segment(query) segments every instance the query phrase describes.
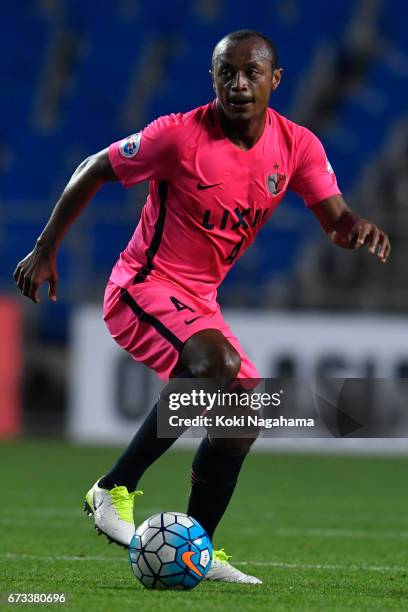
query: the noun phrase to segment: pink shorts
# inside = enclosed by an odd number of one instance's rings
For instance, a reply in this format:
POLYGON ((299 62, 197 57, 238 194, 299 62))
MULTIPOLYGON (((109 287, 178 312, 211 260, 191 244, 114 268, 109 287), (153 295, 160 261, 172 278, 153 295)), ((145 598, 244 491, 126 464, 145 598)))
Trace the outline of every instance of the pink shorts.
POLYGON ((254 364, 250 360, 222 316, 219 304, 215 300, 209 303, 174 285, 168 285, 149 279, 134 285, 125 290, 108 280, 104 300, 104 319, 113 339, 136 360, 153 369, 160 378, 167 380, 177 371, 181 352, 185 343, 193 334, 205 329, 218 329, 237 351, 241 358, 241 367, 238 378, 259 379, 260 375, 254 364))

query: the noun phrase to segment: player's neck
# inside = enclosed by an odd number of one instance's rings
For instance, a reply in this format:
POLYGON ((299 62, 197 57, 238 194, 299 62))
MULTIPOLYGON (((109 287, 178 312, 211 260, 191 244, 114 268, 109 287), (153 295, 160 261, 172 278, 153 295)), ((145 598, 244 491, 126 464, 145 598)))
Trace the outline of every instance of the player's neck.
POLYGON ((251 149, 261 137, 264 130, 266 118, 266 111, 261 115, 248 120, 237 121, 231 121, 224 113, 221 108, 217 104, 217 112, 221 126, 226 137, 237 146, 245 150, 251 149))

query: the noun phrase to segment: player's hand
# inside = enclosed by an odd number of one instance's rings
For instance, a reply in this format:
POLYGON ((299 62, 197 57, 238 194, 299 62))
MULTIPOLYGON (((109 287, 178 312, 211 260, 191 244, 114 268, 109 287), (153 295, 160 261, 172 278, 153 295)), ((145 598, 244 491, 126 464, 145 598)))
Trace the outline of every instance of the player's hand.
POLYGON ((346 235, 338 231, 333 231, 330 236, 331 240, 336 244, 345 248, 359 249, 366 245, 370 253, 377 256, 384 264, 387 260, 391 251, 391 247, 389 239, 386 233, 379 229, 375 224, 364 218, 360 218, 355 221, 353 225, 346 235))
POLYGON ((55 255, 50 249, 37 246, 22 260, 18 263, 13 276, 16 283, 22 294, 36 303, 39 303, 39 290, 43 283, 48 281, 49 285, 48 296, 51 301, 57 302, 57 292, 58 276, 55 255))

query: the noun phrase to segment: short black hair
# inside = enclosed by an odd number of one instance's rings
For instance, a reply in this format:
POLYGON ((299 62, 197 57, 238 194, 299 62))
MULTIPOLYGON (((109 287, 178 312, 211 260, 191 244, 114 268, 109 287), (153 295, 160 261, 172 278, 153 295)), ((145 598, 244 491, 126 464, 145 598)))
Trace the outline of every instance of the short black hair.
POLYGON ((278 56, 278 52, 276 46, 269 37, 255 30, 249 29, 243 29, 235 31, 228 34, 218 41, 213 50, 212 56, 212 60, 211 64, 213 69, 215 64, 216 56, 217 58, 216 49, 221 41, 228 39, 228 41, 239 41, 251 38, 258 38, 264 41, 270 53, 271 62, 273 71, 278 65, 279 61, 278 56))

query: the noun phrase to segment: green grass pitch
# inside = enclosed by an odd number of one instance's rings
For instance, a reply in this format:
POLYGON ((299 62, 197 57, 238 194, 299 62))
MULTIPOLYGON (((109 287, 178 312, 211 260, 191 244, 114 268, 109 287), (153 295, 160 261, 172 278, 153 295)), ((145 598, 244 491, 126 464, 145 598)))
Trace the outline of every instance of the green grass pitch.
MULTIPOLYGON (((72 610, 190 611, 331 610, 359 610, 376 611, 408 609, 408 575, 407 478, 408 458, 301 456, 252 453, 244 468, 236 494, 216 535, 215 547, 223 546, 239 567, 255 574, 265 582, 262 586, 230 585, 204 582, 192 592, 154 592, 143 589, 132 575, 125 551, 97 536, 88 517, 81 510, 84 492, 118 455, 116 449, 75 447, 62 442, 26 442, 3 444, 0 448, 1 495, 0 500, 0 592, 66 592, 68 604, 36 605, 37 609, 65 607, 72 610)), ((140 485, 146 494, 136 500, 136 524, 160 510, 185 511, 192 451, 175 451, 168 453, 150 469, 140 485)), ((18 606, 0 606, 9 610, 18 606)))

